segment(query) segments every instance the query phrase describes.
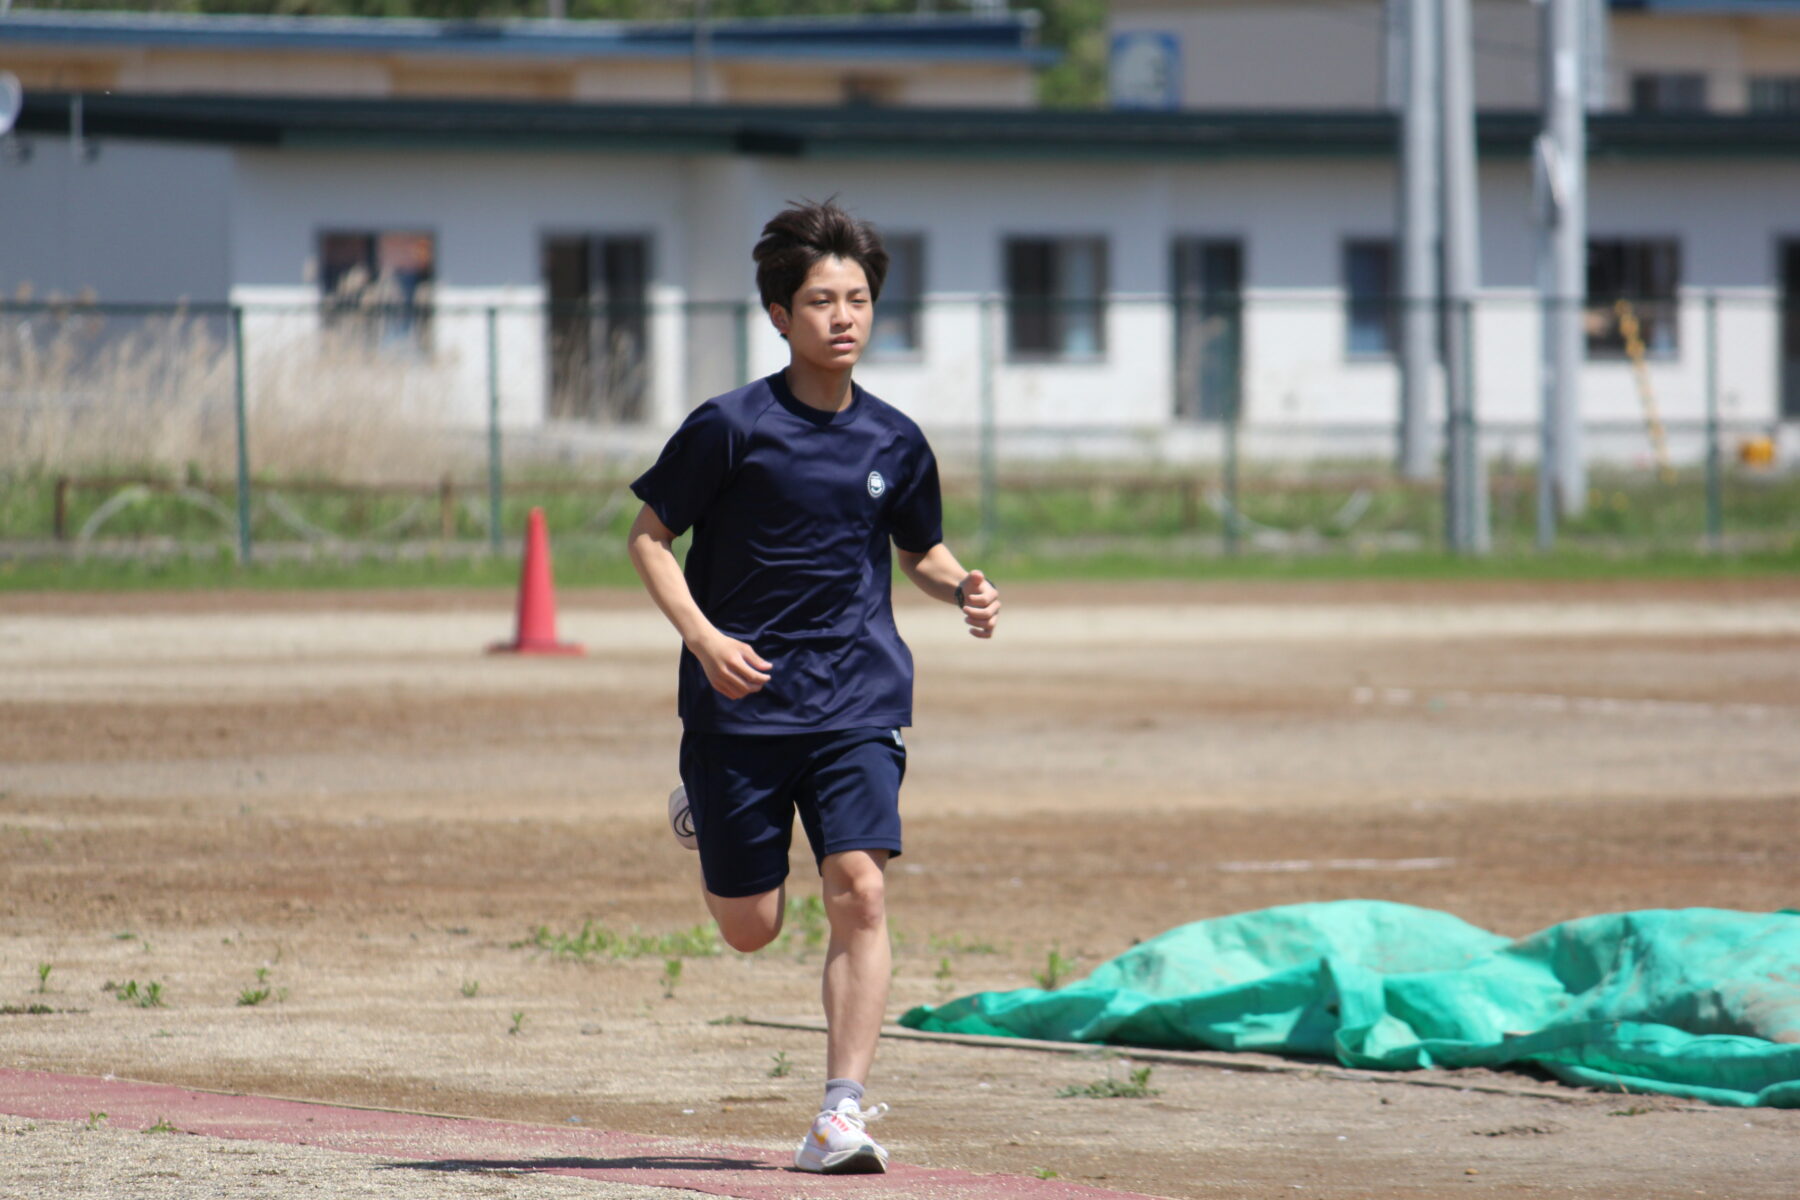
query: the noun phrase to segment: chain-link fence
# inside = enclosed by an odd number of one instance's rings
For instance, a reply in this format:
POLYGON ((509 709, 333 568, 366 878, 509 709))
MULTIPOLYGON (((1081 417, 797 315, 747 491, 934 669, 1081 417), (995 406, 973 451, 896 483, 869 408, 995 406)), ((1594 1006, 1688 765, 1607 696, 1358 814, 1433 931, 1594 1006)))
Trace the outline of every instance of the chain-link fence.
MULTIPOLYGON (((235 556, 483 553, 501 551, 532 505, 546 508, 562 549, 617 555, 634 508, 626 486, 695 401, 782 367, 787 351, 751 302, 698 304, 185 305, 12 304, 0 306, 0 539, 6 553, 187 553, 227 546, 235 556)), ((1447 433, 1440 379, 1425 381, 1429 470, 1401 472, 1396 300, 1256 293, 1160 297, 971 297, 884 302, 858 380, 920 421, 943 459, 948 535, 990 553, 1196 555, 1427 550, 1445 546, 1447 433)), ((1800 406, 1800 321, 1771 296, 1699 292, 1587 307, 1581 380, 1584 495, 1559 497, 1554 522, 1541 523, 1539 306, 1531 296, 1489 296, 1473 307, 1473 488, 1484 546, 1508 552, 1556 542, 1611 550, 1791 546, 1800 485, 1789 459, 1800 406)))

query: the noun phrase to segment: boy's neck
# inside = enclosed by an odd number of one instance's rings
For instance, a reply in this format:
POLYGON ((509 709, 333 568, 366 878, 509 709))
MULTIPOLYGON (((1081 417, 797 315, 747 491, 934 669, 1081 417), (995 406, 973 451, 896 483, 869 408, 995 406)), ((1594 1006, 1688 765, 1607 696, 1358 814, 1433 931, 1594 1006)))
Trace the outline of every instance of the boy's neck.
POLYGON ((853 397, 851 370, 833 371, 822 370, 795 358, 784 371, 785 382, 795 399, 810 408, 829 413, 841 412, 851 405, 853 397))

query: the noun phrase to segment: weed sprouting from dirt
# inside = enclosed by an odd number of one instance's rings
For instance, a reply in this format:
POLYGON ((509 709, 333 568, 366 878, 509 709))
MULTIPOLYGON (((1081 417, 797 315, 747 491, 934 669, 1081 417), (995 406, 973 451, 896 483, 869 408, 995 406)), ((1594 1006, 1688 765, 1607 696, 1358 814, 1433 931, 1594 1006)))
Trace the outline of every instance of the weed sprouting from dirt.
POLYGON ((1042 1180, 1059 1179, 1060 1175, 1059 1172, 1050 1168, 1040 1167, 1034 1169, 1033 1174, 1035 1178, 1042 1180))
POLYGON ((785 1051, 778 1051, 772 1057, 772 1064, 767 1073, 770 1078, 785 1078, 791 1073, 793 1065, 785 1051))
POLYGON ((672 1000, 683 971, 683 961, 679 958, 670 958, 665 961, 660 978, 662 992, 664 1000, 672 1000))
POLYGON ((36 991, 40 994, 46 993, 48 989, 47 982, 53 970, 53 965, 47 962, 37 964, 36 969, 38 980, 36 991))
POLYGON ((784 918, 784 947, 802 954, 824 947, 829 929, 822 898, 815 895, 788 898, 784 918))
POLYGON ((237 1001, 238 1006, 254 1006, 259 1005, 270 998, 273 990, 267 987, 257 988, 250 988, 246 987, 240 991, 237 1001))
POLYGON ((0 1006, 0 1015, 52 1015, 57 1011, 46 1004, 35 1003, 26 1006, 10 1005, 0 1006))
POLYGON ((993 943, 985 940, 970 940, 959 934, 943 936, 933 934, 927 940, 927 948, 932 951, 955 956, 972 955, 997 955, 1003 952, 1001 948, 993 943))
POLYGON ((557 957, 581 960, 600 959, 632 959, 649 956, 681 958, 717 956, 721 951, 716 925, 705 923, 666 934, 618 933, 589 920, 577 933, 552 933, 547 925, 539 925, 529 938, 511 944, 513 948, 532 948, 548 952, 557 957))
POLYGON ((460 989, 460 993, 464 999, 472 999, 476 998, 479 992, 480 985, 478 981, 472 980, 462 982, 460 989))
POLYGON ((178 1128, 165 1117, 159 1117, 157 1122, 144 1131, 148 1134, 162 1134, 179 1132, 178 1128))
POLYGON ((1145 1099, 1159 1095, 1160 1091, 1149 1086, 1152 1068, 1148 1067, 1135 1068, 1130 1072, 1129 1081, 1119 1081, 1109 1064, 1107 1077, 1082 1085, 1072 1085, 1059 1090, 1056 1095, 1060 1098, 1124 1099, 1145 1099))
POLYGON ((1064 956, 1060 951, 1060 947, 1054 946, 1048 951, 1044 970, 1033 973, 1033 978, 1043 991, 1053 991, 1058 989, 1076 967, 1076 962, 1064 956))
POLYGON ((96 1130, 102 1127, 108 1118, 108 1113, 101 1111, 89 1111, 86 1126, 89 1130, 96 1130))
POLYGON ((511 1015, 511 1023, 507 1031, 508 1035, 516 1036, 522 1034, 526 1013, 522 1010, 515 1010, 511 1015))
POLYGON ((118 1001, 144 1008, 166 1007, 162 984, 156 981, 151 981, 141 985, 134 979, 122 984, 109 981, 102 985, 102 991, 111 992, 118 1001))

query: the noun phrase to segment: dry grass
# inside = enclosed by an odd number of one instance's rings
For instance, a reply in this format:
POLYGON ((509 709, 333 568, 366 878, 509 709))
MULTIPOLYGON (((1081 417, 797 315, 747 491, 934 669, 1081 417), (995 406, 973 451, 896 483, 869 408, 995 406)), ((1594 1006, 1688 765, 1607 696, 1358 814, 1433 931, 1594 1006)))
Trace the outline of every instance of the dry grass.
MULTIPOLYGON (((0 314, 0 472, 21 473, 123 471, 220 478, 236 469, 234 357, 224 316, 185 312, 124 316, 74 308, 0 314)), ((435 354, 377 345, 362 325, 320 330, 313 315, 251 321, 247 330, 251 467, 258 476, 377 483, 430 481, 457 464, 473 440, 450 426, 442 400, 452 392, 457 359, 454 350, 435 354)))

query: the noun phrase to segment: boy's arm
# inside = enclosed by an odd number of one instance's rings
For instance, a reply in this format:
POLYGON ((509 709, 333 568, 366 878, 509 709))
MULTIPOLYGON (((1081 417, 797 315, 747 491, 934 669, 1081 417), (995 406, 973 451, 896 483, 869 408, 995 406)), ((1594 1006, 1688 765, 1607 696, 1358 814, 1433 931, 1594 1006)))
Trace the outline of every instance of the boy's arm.
POLYGON ((650 595, 700 663, 713 688, 734 701, 758 691, 769 681, 771 664, 760 657, 749 645, 722 634, 706 617, 696 604, 671 546, 675 536, 648 505, 643 506, 628 535, 628 550, 632 563, 650 595))
POLYGON ((901 571, 925 594, 937 600, 960 605, 972 635, 981 638, 992 638, 1001 607, 998 591, 980 570, 966 571, 945 544, 940 542, 924 553, 895 549, 901 571))

